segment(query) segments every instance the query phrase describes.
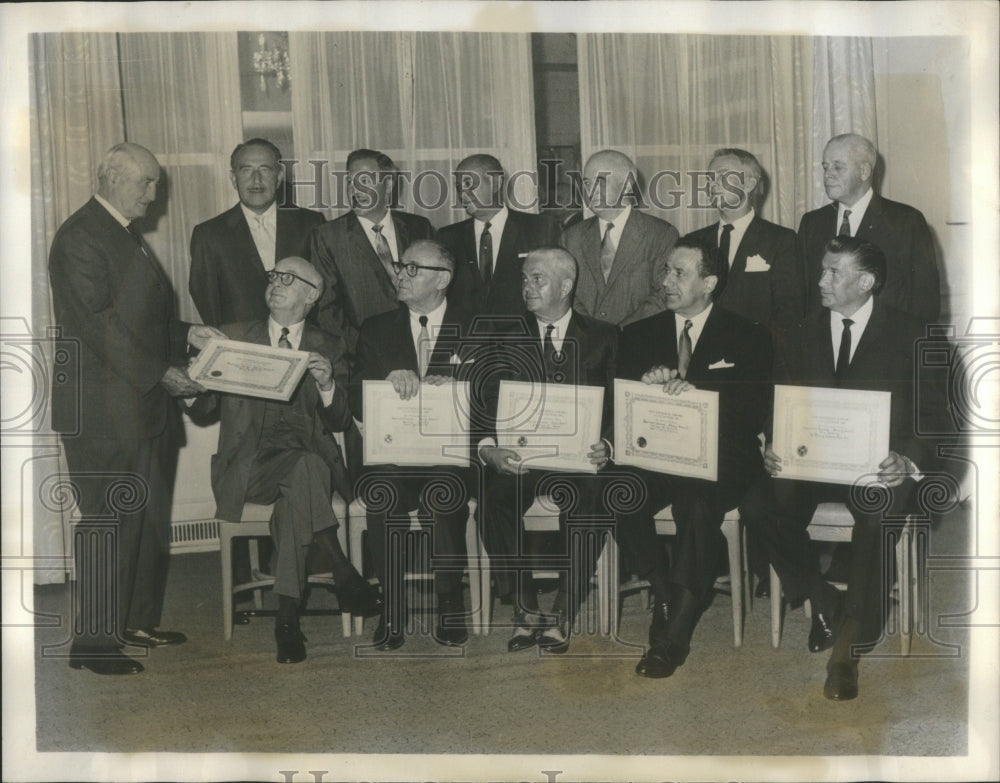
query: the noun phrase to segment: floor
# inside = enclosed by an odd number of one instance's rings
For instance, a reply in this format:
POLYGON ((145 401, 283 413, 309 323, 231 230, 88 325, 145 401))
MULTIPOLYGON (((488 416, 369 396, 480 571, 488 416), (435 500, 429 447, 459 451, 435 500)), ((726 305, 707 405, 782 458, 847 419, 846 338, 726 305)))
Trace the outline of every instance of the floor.
MULTIPOLYGON (((473 636, 463 653, 438 647, 429 636, 430 621, 415 617, 413 632, 399 651, 379 654, 367 647, 375 622, 369 620, 363 637, 343 638, 339 617, 303 617, 309 658, 303 664, 280 666, 274 662, 273 620, 261 616, 235 628, 230 642, 223 639, 218 552, 177 556, 173 560, 162 627, 186 631, 188 644, 151 651, 143 675, 114 679, 71 670, 61 658, 35 661, 36 736, 38 753, 70 751, 278 754, 316 754, 335 763, 341 754, 507 754, 461 779, 502 779, 523 762, 536 772, 520 780, 547 780, 543 770, 576 770, 578 780, 601 770, 606 779, 653 777, 676 780, 676 766, 633 767, 656 760, 628 756, 706 757, 714 763, 700 779, 723 779, 720 764, 737 764, 729 779, 761 778, 772 763, 793 765, 792 780, 820 779, 855 756, 938 758, 965 756, 969 747, 969 629, 938 626, 938 617, 970 609, 970 573, 962 570, 934 570, 927 577, 930 624, 914 638, 911 658, 899 658, 899 637, 888 638, 860 668, 860 698, 844 704, 824 700, 825 654, 812 655, 805 649, 809 623, 802 610, 787 610, 780 649, 771 648, 768 601, 757 599, 746 617, 743 647, 733 648, 730 597, 719 594, 698 623, 689 660, 672 678, 651 682, 632 673, 648 629, 648 614, 640 594, 625 597, 618 639, 584 633, 573 638, 569 655, 540 657, 536 650, 507 653, 508 630, 498 626, 487 636, 473 636), (588 760, 547 767, 544 761, 525 762, 535 755, 585 756, 588 760)), ((960 508, 932 531, 930 558, 963 554, 969 546, 969 510, 960 508)), ((301 764, 281 767, 274 756, 237 757, 264 760, 239 769, 242 779, 313 780, 304 770, 334 769, 337 763, 309 767, 311 756, 301 755, 301 764), (303 770, 297 779, 278 772, 303 770)), ((62 585, 35 588, 35 610, 64 615, 68 595, 62 585)), ((37 646, 62 644, 65 630, 39 627, 35 633, 37 646)), ((396 769, 397 780, 426 774, 419 761, 396 769)), ((321 589, 313 596, 312 607, 336 605, 321 589)), ((495 606, 497 623, 508 622, 510 607, 495 606)), ((453 763, 440 778, 461 774, 453 763)), ((455 764, 475 757, 451 757, 455 764)), ((205 773, 195 766, 192 780, 205 773)))

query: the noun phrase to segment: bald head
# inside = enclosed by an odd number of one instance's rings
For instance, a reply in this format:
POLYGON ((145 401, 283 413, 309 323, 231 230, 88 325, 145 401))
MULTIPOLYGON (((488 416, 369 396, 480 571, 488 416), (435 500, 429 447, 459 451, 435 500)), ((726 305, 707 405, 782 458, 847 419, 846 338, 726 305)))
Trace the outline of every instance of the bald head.
POLYGON ((631 201, 630 197, 639 193, 636 165, 630 158, 622 153, 614 150, 602 150, 590 156, 584 168, 584 195, 591 210, 603 219, 613 221, 631 201))
POLYGON ((276 263, 274 269, 268 273, 269 284, 266 289, 265 296, 268 307, 274 320, 285 326, 291 326, 304 320, 306 315, 323 291, 323 278, 317 269, 305 258, 293 256, 282 259, 276 263))
POLYGON ((156 190, 160 177, 160 167, 158 162, 150 151, 140 145, 128 142, 123 142, 113 147, 107 152, 98 169, 98 194, 107 201, 126 219, 133 220, 144 216, 149 206, 156 199, 156 190))
POLYGON ((572 295, 577 275, 577 265, 573 256, 567 251, 561 248, 543 248, 529 252, 524 261, 522 269, 522 292, 527 310, 533 313, 540 319, 547 322, 558 320, 569 310, 572 300, 572 295))
POLYGON ((481 221, 488 221, 501 210, 504 204, 505 173, 498 159, 489 154, 474 154, 463 159, 455 169, 455 179, 460 201, 469 215, 481 221))
POLYGON ((832 138, 825 147, 823 157, 824 187, 829 198, 850 207, 860 199, 871 187, 877 156, 874 145, 865 137, 855 134, 842 134, 832 138))

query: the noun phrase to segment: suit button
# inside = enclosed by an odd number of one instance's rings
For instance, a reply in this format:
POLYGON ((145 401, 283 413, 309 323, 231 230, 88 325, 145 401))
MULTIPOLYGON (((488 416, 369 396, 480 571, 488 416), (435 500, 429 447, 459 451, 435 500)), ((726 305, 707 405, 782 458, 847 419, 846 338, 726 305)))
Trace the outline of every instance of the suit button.
POLYGON ((603 317, 607 315, 606 311, 602 311, 598 314, 603 317))

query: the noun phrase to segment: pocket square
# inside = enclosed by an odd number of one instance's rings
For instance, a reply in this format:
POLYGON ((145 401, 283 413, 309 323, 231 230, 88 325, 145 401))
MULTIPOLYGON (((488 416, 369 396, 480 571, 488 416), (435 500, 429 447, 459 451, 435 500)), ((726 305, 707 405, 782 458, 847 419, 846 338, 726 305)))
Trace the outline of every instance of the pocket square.
POLYGON ((770 266, 766 260, 759 255, 748 257, 746 264, 746 272, 764 272, 769 270, 770 266))
POLYGON ((709 365, 708 370, 719 369, 733 368, 736 364, 728 362, 724 359, 720 359, 720 360, 716 362, 709 365))

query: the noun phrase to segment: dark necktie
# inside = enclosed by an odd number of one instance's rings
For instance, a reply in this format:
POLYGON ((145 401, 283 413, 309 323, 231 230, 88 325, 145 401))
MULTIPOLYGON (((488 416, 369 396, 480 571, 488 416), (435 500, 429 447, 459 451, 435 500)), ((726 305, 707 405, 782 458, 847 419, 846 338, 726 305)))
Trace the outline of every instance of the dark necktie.
POLYGON ((845 209, 843 215, 842 221, 838 232, 838 236, 842 236, 851 237, 851 231, 850 224, 848 219, 851 214, 851 209, 845 209))
POLYGON ((426 315, 422 315, 418 318, 421 329, 418 338, 417 350, 418 356, 418 365, 419 375, 421 378, 425 377, 428 368, 430 355, 432 347, 429 333, 427 327, 428 319, 426 315))
POLYGON ((727 223, 722 226, 722 233, 719 242, 719 257, 724 269, 728 269, 730 264, 730 239, 733 229, 733 225, 727 223))
POLYGON ((282 327, 278 342, 278 347, 286 349, 292 349, 292 345, 288 339, 289 329, 286 327, 282 327))
POLYGON ((606 283, 608 280, 617 249, 613 239, 611 236, 611 232, 614 227, 614 223, 608 223, 602 240, 601 249, 600 262, 602 274, 606 283))
POLYGON ((493 269, 493 250, 492 237, 490 232, 491 224, 488 220, 484 226, 481 236, 479 246, 479 266, 482 280, 485 287, 489 288, 491 282, 493 269))
POLYGON ((850 365, 851 349, 852 341, 850 327, 854 322, 850 319, 845 318, 843 321, 843 328, 837 361, 835 376, 838 380, 843 380, 850 365))
POLYGON ((546 374, 546 380, 550 381, 561 382, 561 374, 556 381, 556 363, 555 359, 556 353, 552 336, 555 326, 551 323, 546 326, 545 333, 543 339, 543 352, 546 374))
POLYGON ((678 373, 681 378, 686 378, 686 374, 691 360, 692 352, 692 345, 690 335, 690 330, 692 327, 692 321, 688 319, 684 324, 684 328, 680 337, 678 349, 678 373))
POLYGON ((127 230, 144 255, 148 256, 148 254, 143 243, 140 233, 131 221, 127 226, 127 230))
POLYGON ((384 227, 380 224, 375 224, 372 229, 376 236, 376 252, 383 266, 391 279, 395 280, 395 274, 393 268, 393 258, 387 241, 382 232, 384 227))

